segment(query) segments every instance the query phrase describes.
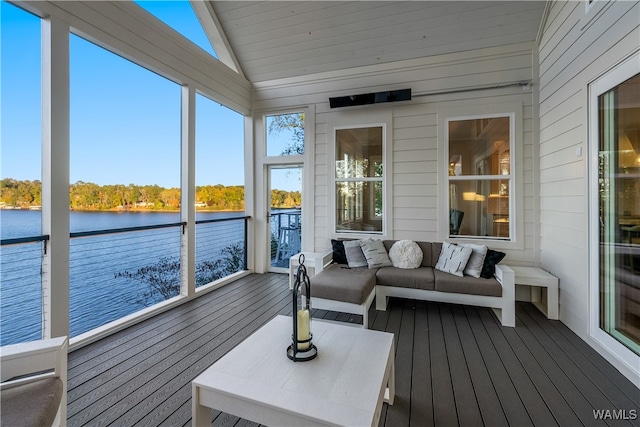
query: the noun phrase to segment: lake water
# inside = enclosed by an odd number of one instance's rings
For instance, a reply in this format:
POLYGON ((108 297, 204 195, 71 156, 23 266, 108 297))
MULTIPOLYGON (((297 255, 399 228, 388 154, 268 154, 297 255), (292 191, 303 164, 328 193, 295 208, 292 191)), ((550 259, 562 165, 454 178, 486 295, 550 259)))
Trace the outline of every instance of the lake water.
MULTIPOLYGON (((160 259, 179 260, 182 227, 175 227, 70 239, 70 336, 76 336, 165 299, 160 292, 149 284, 122 274, 129 271, 130 275, 158 264, 160 259)), ((0 247, 0 345, 22 342, 41 338, 42 308, 41 271, 49 267, 42 264, 43 244, 41 242, 0 247)), ((197 220, 225 218, 239 218, 229 221, 196 225, 196 263, 211 262, 223 256, 225 248, 244 244, 244 212, 198 212, 197 220)), ((180 222, 180 213, 154 212, 75 212, 70 212, 70 232, 92 231, 180 222)), ((41 211, 0 210, 0 235, 2 239, 39 236, 41 232, 41 211)), ((173 281, 178 280, 173 276, 162 277, 166 272, 158 271, 161 280, 173 281)))

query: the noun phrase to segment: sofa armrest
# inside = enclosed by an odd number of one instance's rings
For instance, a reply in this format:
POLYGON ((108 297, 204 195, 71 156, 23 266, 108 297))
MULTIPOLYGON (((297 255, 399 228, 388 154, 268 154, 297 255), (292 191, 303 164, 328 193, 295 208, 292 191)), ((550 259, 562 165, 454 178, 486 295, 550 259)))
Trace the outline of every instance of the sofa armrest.
POLYGON ((504 287, 503 281, 510 282, 515 285, 515 274, 509 266, 501 264, 495 264, 495 272, 494 276, 504 287))
POLYGON ((48 370, 54 370, 55 375, 66 380, 67 368, 66 364, 67 358, 67 348, 68 346, 67 337, 54 338, 12 345, 4 346, 0 348, 0 360, 1 380, 4 382, 11 378, 48 370))
POLYGON ((53 425, 65 425, 67 413, 67 372, 68 340, 66 336, 0 347, 0 365, 1 377, 0 390, 11 392, 10 389, 24 386, 28 384, 48 378, 58 378, 62 385, 59 407, 53 425))
POLYGON ((317 274, 325 268, 332 263, 333 251, 329 249, 329 251, 317 253, 314 266, 315 270, 315 274, 317 274))

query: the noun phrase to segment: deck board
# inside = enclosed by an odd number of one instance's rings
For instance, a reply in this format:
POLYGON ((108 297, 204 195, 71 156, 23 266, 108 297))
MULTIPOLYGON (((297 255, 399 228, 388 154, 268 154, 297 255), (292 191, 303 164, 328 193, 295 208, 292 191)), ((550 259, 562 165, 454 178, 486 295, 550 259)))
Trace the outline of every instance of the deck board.
POLYGON ((489 374, 483 359, 482 354, 474 336, 464 310, 462 306, 453 306, 452 310, 456 323, 458 334, 467 365, 471 381, 475 390, 479 390, 482 392, 476 394, 477 403, 482 419, 482 424, 498 427, 508 425, 507 419, 501 406, 499 398, 493 386, 492 380, 489 374))
MULTIPOLYGON (((376 311, 373 304, 369 316, 370 328, 395 333, 396 395, 394 406, 384 405, 379 425, 390 427, 444 425, 522 426, 527 425, 631 425, 629 421, 594 420, 593 409, 638 410, 640 391, 562 323, 548 320, 530 303, 517 303, 517 328, 503 328, 490 309, 390 298, 387 311, 376 311)), ((191 422, 191 380, 277 314, 291 314, 291 302, 286 275, 253 274, 87 346, 69 353, 68 426, 189 426, 191 422)), ((256 423, 212 410, 212 426, 257 427, 256 423)), ((315 310, 314 317, 356 323, 363 321, 361 316, 315 310)))
POLYGON ((427 317, 426 305, 420 305, 416 307, 415 314, 414 335, 413 340, 414 346, 413 351, 414 355, 412 363, 411 404, 410 425, 433 425, 433 415, 431 379, 428 332, 429 328, 427 317))

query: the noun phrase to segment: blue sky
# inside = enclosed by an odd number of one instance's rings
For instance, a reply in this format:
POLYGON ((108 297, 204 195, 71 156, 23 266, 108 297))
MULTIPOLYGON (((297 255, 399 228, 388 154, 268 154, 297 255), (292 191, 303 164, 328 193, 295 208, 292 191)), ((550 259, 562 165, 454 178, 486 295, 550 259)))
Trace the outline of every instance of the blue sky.
MULTIPOLYGON (((70 36, 71 109, 70 138, 70 182, 84 181, 100 184, 157 184, 164 187, 178 187, 180 182, 180 86, 95 45, 75 35, 70 36)), ((41 179, 40 19, 2 1, 0 10, 1 38, 1 167, 0 176, 22 180, 41 179)), ((196 107, 196 185, 240 185, 244 183, 243 116, 199 95, 196 107)), ((154 9, 155 14, 177 20, 171 23, 211 53, 212 49, 187 2, 145 2, 145 7, 154 9)))

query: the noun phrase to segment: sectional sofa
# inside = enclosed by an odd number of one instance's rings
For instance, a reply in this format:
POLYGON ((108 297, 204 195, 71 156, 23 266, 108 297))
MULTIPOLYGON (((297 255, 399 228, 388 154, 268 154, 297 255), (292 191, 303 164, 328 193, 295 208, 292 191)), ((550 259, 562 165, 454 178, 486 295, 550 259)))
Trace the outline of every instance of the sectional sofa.
MULTIPOLYGON (((326 253, 315 262, 315 274, 311 279, 311 300, 313 308, 363 315, 363 327, 368 327, 368 310, 375 298, 377 310, 386 310, 389 297, 394 297, 487 307, 492 308, 503 326, 515 327, 515 279, 513 271, 506 265, 496 264, 494 276, 488 279, 466 276, 460 277, 435 269, 441 252, 442 243, 434 242, 416 242, 422 251, 423 257, 419 268, 408 269, 386 266, 378 268, 360 267, 352 268, 345 264, 335 263, 333 251, 326 253)), ((384 246, 388 252, 395 242, 394 240, 383 240, 384 246)))

